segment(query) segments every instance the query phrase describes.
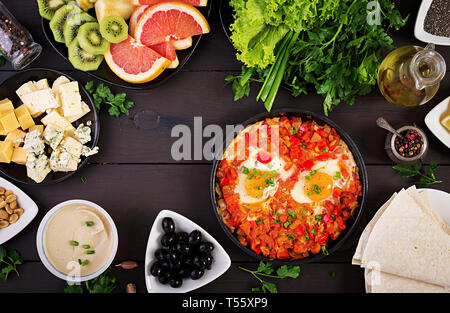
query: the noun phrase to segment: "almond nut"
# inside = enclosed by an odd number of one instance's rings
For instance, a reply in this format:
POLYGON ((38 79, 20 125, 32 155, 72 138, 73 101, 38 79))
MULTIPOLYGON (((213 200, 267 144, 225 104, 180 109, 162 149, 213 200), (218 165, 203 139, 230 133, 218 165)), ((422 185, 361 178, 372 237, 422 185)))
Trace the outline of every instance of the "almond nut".
POLYGON ((14 194, 12 190, 5 190, 7 191, 3 194, 7 197, 10 195, 14 194))
POLYGON ((9 223, 11 223, 11 224, 16 222, 19 218, 20 217, 16 214, 12 214, 9 218, 9 223))
POLYGON ((16 208, 13 212, 13 213, 18 215, 21 216, 24 212, 23 208, 16 208))
POLYGON ((6 188, 0 187, 0 195, 3 195, 5 192, 6 190, 4 189, 6 188))
POLYGON ((13 215, 13 211, 10 207, 9 204, 6 204, 5 207, 6 212, 11 215, 12 213, 13 215))
POLYGON ((1 201, 0 204, 0 208, 4 208, 6 204, 6 201, 1 201))
POLYGON ((0 223, 0 228, 5 228, 9 226, 9 222, 5 220, 1 220, 0 223))
POLYGON ((17 199, 16 195, 12 194, 7 196, 5 201, 8 203, 12 203, 12 202, 17 200, 17 199))
POLYGON ((17 207, 17 201, 16 200, 14 201, 9 204, 9 205, 12 210, 15 210, 17 207))
POLYGON ((0 210, 0 219, 4 219, 5 220, 9 219, 9 214, 4 210, 0 210))

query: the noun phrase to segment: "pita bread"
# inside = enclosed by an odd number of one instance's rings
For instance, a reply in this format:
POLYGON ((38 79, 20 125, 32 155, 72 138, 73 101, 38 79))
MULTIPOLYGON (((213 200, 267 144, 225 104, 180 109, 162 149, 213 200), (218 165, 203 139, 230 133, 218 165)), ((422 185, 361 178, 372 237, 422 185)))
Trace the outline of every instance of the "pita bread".
POLYGON ((365 270, 366 286, 366 292, 371 293, 449 293, 450 291, 449 289, 442 286, 431 284, 416 280, 403 277, 382 272, 375 270, 367 269, 365 270))
POLYGON ((396 197, 397 193, 394 193, 388 201, 382 205, 382 206, 376 213, 372 219, 366 226, 363 232, 360 237, 355 253, 352 259, 352 264, 355 265, 361 265, 361 258, 363 254, 363 253, 371 232, 373 228, 378 220, 395 197, 396 197))
POLYGON ((440 226, 438 221, 424 211, 410 195, 408 191, 401 190, 381 215, 371 231, 361 258, 361 266, 370 269, 374 269, 391 274, 442 286, 450 286, 450 237, 440 226))

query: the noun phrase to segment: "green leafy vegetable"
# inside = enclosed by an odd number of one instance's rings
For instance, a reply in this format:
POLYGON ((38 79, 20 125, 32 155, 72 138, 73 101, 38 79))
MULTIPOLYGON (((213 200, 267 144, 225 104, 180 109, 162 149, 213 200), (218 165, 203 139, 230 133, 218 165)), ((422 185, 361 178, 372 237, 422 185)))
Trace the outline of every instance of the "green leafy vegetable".
POLYGON ((239 266, 238 268, 242 270, 252 274, 261 284, 261 288, 258 287, 252 288, 252 291, 257 292, 261 291, 264 292, 277 293, 277 288, 275 284, 264 280, 259 276, 261 276, 278 279, 291 278, 298 278, 300 271, 300 267, 298 266, 283 265, 276 270, 273 268, 271 263, 260 262, 257 270, 252 270, 239 266))
POLYGON ((422 171, 422 164, 419 162, 411 166, 397 165, 393 166, 393 169, 397 171, 402 177, 407 178, 418 176, 420 176, 419 180, 413 184, 418 188, 425 188, 432 184, 441 183, 443 182, 437 179, 434 173, 438 166, 435 162, 431 162, 428 169, 424 174, 422 171))
MULTIPOLYGON (((86 281, 85 284, 86 290, 90 293, 110 293, 114 291, 116 287, 116 277, 109 274, 110 269, 109 269, 99 276, 91 280, 86 281)), ((67 293, 84 293, 84 288, 80 285, 70 284, 65 287, 64 292, 67 293)))
POLYGON ((100 111, 102 103, 108 106, 108 111, 109 115, 117 117, 122 114, 129 115, 129 110, 135 106, 133 101, 126 99, 126 94, 124 93, 113 94, 109 87, 106 86, 102 83, 95 88, 93 81, 89 81, 91 82, 86 83, 85 88, 93 97, 95 105, 98 111, 100 111))
POLYGON ((324 96, 324 111, 326 115, 342 101, 353 104, 356 95, 364 95, 370 92, 377 79, 377 74, 381 59, 380 48, 393 49, 392 40, 385 31, 389 26, 398 29, 407 22, 394 7, 392 0, 378 0, 375 7, 371 9, 370 0, 231 0, 230 4, 234 11, 234 21, 231 27, 233 43, 238 52, 236 58, 244 63, 241 75, 226 77, 226 83, 232 83, 235 101, 249 95, 251 81, 265 81, 257 98, 262 100, 267 110, 270 111, 281 83, 290 87, 294 96, 305 94, 312 90, 324 96), (378 14, 380 22, 369 22, 371 14, 378 14))
POLYGON ((0 278, 4 280, 7 280, 9 275, 11 272, 15 272, 18 276, 20 276, 18 271, 17 266, 23 264, 23 260, 21 258, 20 253, 16 250, 12 250, 8 251, 5 247, 1 246, 0 247, 0 278))

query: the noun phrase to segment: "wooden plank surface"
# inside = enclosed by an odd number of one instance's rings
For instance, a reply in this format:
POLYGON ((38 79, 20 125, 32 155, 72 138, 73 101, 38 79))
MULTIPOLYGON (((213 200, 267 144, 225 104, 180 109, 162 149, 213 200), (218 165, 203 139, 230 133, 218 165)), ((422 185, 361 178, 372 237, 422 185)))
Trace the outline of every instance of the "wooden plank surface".
MULTIPOLYGON (((233 263, 229 271, 217 280, 197 291, 202 292, 247 292, 258 283, 237 268, 240 264, 253 269, 258 264, 230 241, 218 224, 209 200, 209 177, 212 163, 204 159, 196 160, 174 161, 170 152, 172 144, 177 138, 171 138, 171 130, 175 125, 184 124, 193 129, 194 116, 202 117, 204 126, 215 123, 222 127, 239 123, 263 111, 263 104, 254 102, 258 87, 253 85, 251 96, 234 103, 231 88, 223 85, 226 75, 239 73, 241 65, 235 60, 234 51, 222 30, 218 17, 218 0, 212 0, 214 4, 211 22, 212 32, 201 40, 196 52, 179 74, 159 88, 145 91, 134 91, 111 88, 117 92, 126 92, 136 104, 129 117, 113 118, 101 112, 100 154, 92 158, 87 166, 68 180, 57 185, 33 187, 18 185, 38 203, 40 212, 31 225, 5 245, 21 252, 26 262, 21 268, 21 278, 13 277, 6 282, 0 281, 0 292, 62 292, 65 283, 50 274, 39 261, 35 244, 35 238, 39 222, 48 210, 56 204, 69 199, 85 199, 93 201, 107 209, 118 227, 120 244, 115 262, 126 259, 139 261, 139 268, 129 271, 114 269, 119 281, 117 292, 123 292, 127 282, 135 282, 139 292, 145 292, 143 263, 148 236, 154 219, 160 210, 166 208, 174 210, 197 222, 214 236, 231 256, 233 263), (81 183, 80 176, 87 177, 87 184, 81 183)), ((364 292, 364 281, 361 268, 349 264, 361 230, 380 206, 393 192, 410 185, 412 180, 403 179, 392 170, 392 163, 383 150, 385 132, 375 126, 375 119, 382 114, 393 124, 413 121, 428 133, 431 148, 425 163, 433 161, 442 165, 435 174, 445 182, 435 187, 450 193, 450 162, 448 149, 429 132, 423 121, 427 111, 450 94, 450 78, 448 74, 442 82, 438 94, 424 106, 408 109, 399 108, 386 102, 375 87, 370 95, 358 98, 352 107, 342 104, 328 116, 349 133, 358 146, 366 163, 369 177, 369 194, 360 226, 339 251, 318 263, 302 265, 300 279, 279 282, 279 292, 364 292)), ((61 70, 83 83, 94 79, 90 76, 75 70, 50 47, 43 35, 35 0, 20 1, 6 0, 4 2, 15 16, 31 31, 36 41, 43 45, 45 51, 32 66, 61 70)), ((316 94, 294 98, 285 90, 280 90, 275 108, 300 108, 322 114, 322 98, 316 94)), ((412 12, 407 26, 398 32, 391 30, 396 46, 410 44, 425 45, 413 38, 412 30, 420 0, 408 1, 396 1, 403 13, 412 12)), ((0 68, 0 82, 14 73, 9 64, 0 68)), ((450 47, 437 47, 445 59, 450 63, 450 47)))

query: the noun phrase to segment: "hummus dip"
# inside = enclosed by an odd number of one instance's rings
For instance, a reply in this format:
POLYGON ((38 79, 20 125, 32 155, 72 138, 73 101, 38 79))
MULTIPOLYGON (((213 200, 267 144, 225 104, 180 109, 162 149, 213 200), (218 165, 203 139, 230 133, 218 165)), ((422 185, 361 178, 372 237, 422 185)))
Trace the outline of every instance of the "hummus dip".
POLYGON ((114 247, 114 241, 112 229, 110 224, 103 214, 96 209, 88 205, 80 203, 74 203, 65 206, 54 215, 48 222, 44 231, 44 247, 45 253, 49 261, 56 269, 70 276, 86 276, 94 273, 107 263, 113 253, 114 247))

